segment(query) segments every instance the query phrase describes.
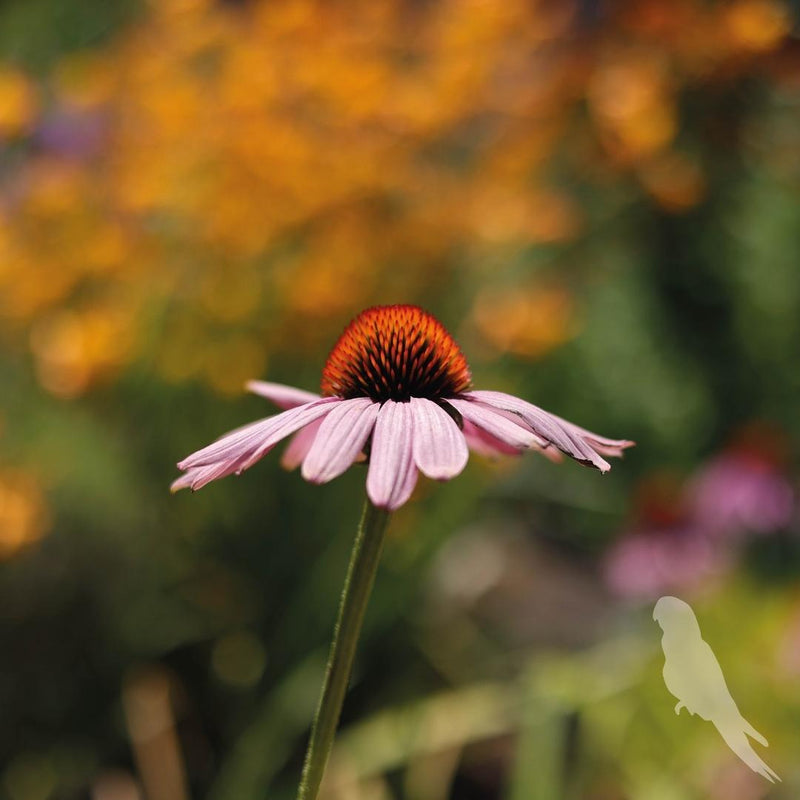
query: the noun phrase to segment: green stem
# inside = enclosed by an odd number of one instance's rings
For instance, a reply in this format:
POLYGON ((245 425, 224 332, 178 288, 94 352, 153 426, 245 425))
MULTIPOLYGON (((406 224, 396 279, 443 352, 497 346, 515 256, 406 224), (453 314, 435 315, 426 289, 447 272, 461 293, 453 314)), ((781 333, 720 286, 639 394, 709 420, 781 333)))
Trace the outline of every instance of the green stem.
POLYGON ((296 800, 316 800, 334 738, 348 684, 357 643, 367 604, 379 562, 389 512, 375 507, 367 498, 352 551, 341 599, 322 690, 306 752, 301 781, 296 800))

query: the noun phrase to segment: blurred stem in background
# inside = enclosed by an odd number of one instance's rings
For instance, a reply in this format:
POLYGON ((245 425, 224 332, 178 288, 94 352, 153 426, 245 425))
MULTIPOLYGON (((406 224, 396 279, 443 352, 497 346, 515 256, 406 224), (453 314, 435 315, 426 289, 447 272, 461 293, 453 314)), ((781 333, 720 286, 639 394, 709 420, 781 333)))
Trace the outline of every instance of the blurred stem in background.
POLYGON ((306 753, 301 781, 297 796, 299 800, 316 800, 333 742, 351 672, 357 642, 380 558, 389 512, 375 507, 367 498, 352 551, 341 599, 322 690, 306 753))
POLYGON ((510 800, 566 800, 573 795, 568 790, 566 778, 568 746, 570 735, 570 709, 544 695, 535 684, 528 687, 530 694, 524 710, 517 748, 517 755, 511 783, 510 800))

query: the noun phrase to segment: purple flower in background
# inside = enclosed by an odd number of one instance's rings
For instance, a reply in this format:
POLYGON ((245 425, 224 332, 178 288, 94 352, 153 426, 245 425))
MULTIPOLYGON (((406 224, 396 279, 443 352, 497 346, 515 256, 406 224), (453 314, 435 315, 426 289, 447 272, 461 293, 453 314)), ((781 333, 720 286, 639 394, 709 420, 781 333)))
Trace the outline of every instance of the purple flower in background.
POLYGON ((722 572, 728 561, 727 553, 713 543, 688 521, 668 528, 641 528, 630 531, 614 544, 608 553, 604 565, 604 574, 607 585, 615 593, 624 597, 651 599, 672 591, 690 588, 714 575, 722 572))
POLYGON ((778 468, 776 459, 763 449, 759 450, 741 445, 732 448, 714 459, 698 472, 688 487, 689 502, 695 521, 711 536, 743 536, 749 533, 766 534, 787 527, 794 513, 795 499, 792 487, 778 468))
POLYGON ((753 424, 744 429, 729 448, 700 468, 685 486, 657 475, 642 485, 636 524, 609 549, 604 565, 606 582, 617 594, 653 598, 668 590, 690 586, 726 567, 730 562, 739 542, 747 536, 768 534, 787 527, 793 518, 796 502, 794 490, 781 470, 781 438, 761 425, 753 424))
POLYGON ((400 305, 369 308, 352 321, 331 351, 323 371, 322 396, 278 384, 251 381, 247 388, 287 410, 231 432, 177 464, 184 474, 172 484, 172 490, 200 488, 213 480, 248 469, 282 440, 294 435, 282 460, 289 468, 302 464, 302 476, 313 483, 326 483, 344 472, 356 461, 368 458, 367 491, 373 505, 392 510, 408 501, 420 472, 433 479, 448 480, 459 474, 468 462, 468 449, 494 454, 519 453, 530 448, 548 454, 557 451, 605 473, 611 467, 602 456, 619 456, 633 442, 603 438, 514 396, 494 391, 472 391, 469 366, 451 336, 435 318, 415 306, 400 305))
POLYGON ((51 112, 40 122, 34 134, 36 142, 45 150, 57 156, 79 160, 88 158, 97 153, 103 141, 106 129, 106 123, 100 112, 63 107, 51 112))
POLYGON ((603 571, 606 583, 615 594, 630 598, 651 599, 670 591, 689 588, 722 571, 728 560, 726 551, 706 535, 693 518, 685 504, 680 483, 671 476, 655 475, 641 485, 637 500, 637 520, 610 548, 603 563, 603 571))

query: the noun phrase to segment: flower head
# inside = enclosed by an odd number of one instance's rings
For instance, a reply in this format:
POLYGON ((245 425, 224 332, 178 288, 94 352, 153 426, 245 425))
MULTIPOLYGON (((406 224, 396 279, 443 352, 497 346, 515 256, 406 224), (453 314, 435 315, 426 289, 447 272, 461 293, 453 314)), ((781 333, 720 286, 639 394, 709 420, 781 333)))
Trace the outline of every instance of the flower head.
POLYGON ((294 435, 282 458, 288 469, 301 465, 303 478, 322 484, 340 475, 357 460, 368 460, 367 491, 373 505, 393 510, 409 500, 420 472, 436 480, 447 480, 462 472, 468 459, 468 448, 486 455, 517 454, 531 448, 555 459, 563 454, 605 473, 610 467, 602 456, 619 456, 633 442, 600 437, 516 397, 496 391, 471 391, 471 375, 465 358, 449 333, 434 317, 416 306, 395 305, 368 308, 351 322, 332 349, 323 371, 321 396, 272 382, 250 381, 247 389, 274 402, 284 411, 236 430, 178 463, 184 474, 172 484, 173 491, 185 488, 197 489, 218 478, 243 472, 267 454, 279 441, 294 435))
POLYGON ((408 401, 414 396, 436 401, 459 395, 472 387, 471 374, 465 358, 456 343, 441 323, 428 313, 415 306, 397 305, 366 309, 347 326, 332 350, 323 369, 322 395, 349 398, 366 396, 377 402, 392 401, 408 401))

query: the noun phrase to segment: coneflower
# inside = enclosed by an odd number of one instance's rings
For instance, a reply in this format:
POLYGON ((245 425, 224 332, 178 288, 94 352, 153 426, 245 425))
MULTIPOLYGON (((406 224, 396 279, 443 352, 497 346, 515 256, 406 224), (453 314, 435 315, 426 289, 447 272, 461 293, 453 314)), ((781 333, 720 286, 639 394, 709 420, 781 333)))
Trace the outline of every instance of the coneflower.
POLYGON ((341 600, 323 687, 306 754, 298 800, 315 800, 332 745, 350 673, 358 636, 380 556, 389 512, 404 504, 412 494, 420 472, 432 479, 448 480, 461 473, 467 462, 469 449, 487 455, 515 454, 534 449, 555 460, 563 454, 605 473, 611 467, 602 456, 618 456, 634 442, 602 438, 514 396, 497 391, 473 391, 469 367, 459 347, 441 323, 423 309, 408 304, 367 308, 348 325, 329 355, 323 370, 320 395, 273 383, 250 381, 247 389, 272 401, 285 411, 240 428, 182 460, 177 466, 185 473, 172 484, 172 490, 199 489, 213 480, 248 469, 288 436, 293 436, 282 458, 285 467, 301 466, 302 476, 313 483, 326 483, 346 471, 355 461, 368 461, 366 486, 368 498, 353 548, 341 600))
POLYGON ((458 346, 441 323, 417 306, 395 305, 367 309, 352 321, 334 346, 323 369, 321 395, 278 384, 256 381, 248 383, 248 389, 287 410, 239 429, 187 457, 177 465, 185 473, 172 484, 172 490, 200 488, 213 480, 248 469, 288 436, 295 435, 283 459, 285 466, 302 465, 302 476, 313 483, 325 483, 345 472, 355 461, 368 456, 367 492, 374 506, 394 510, 407 501, 416 484, 418 471, 436 480, 448 480, 461 473, 468 459, 468 447, 483 454, 515 454, 532 448, 555 458, 561 453, 604 472, 611 467, 602 456, 618 456, 633 442, 608 439, 583 429, 520 398, 496 391, 473 391, 470 370, 458 346))

